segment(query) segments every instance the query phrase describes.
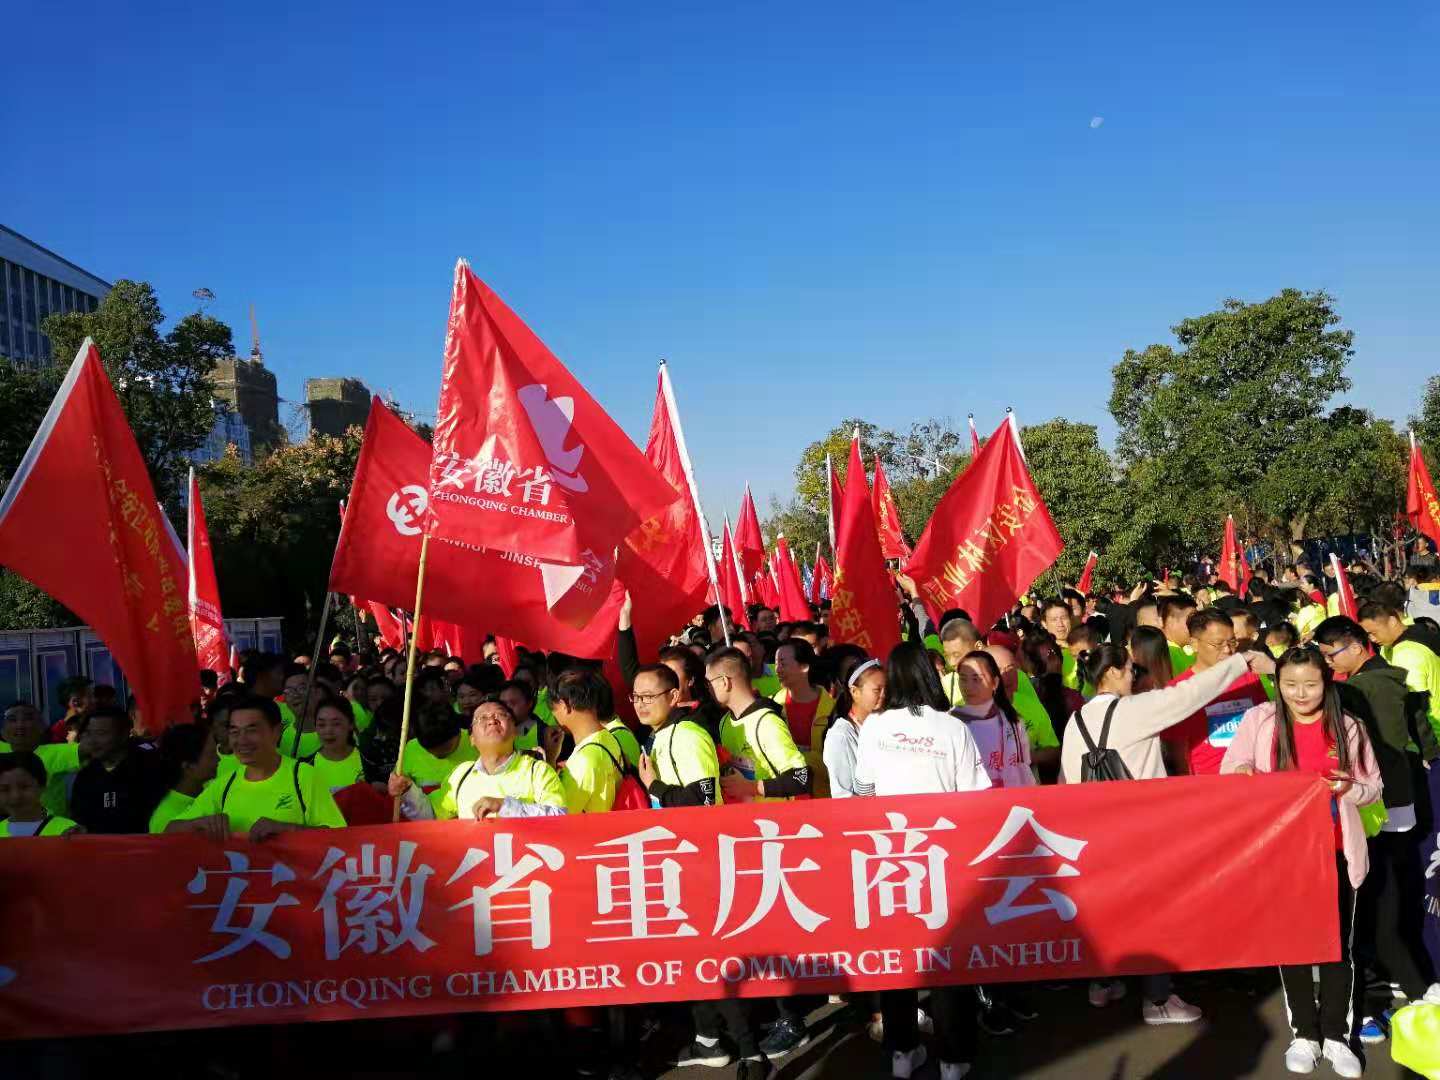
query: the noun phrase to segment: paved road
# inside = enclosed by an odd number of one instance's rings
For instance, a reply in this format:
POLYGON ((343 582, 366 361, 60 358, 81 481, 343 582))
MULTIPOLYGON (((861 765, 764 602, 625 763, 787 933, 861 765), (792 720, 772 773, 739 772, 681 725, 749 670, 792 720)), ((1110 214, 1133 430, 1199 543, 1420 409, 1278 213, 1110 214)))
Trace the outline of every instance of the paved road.
MULTIPOLYGON (((42 1080, 135 1074, 149 1080, 308 1080, 340 1076, 390 1080, 418 1076, 481 1080, 560 1080, 579 1075, 574 1061, 592 1061, 579 1034, 560 1025, 554 1014, 471 1015, 354 1023, 326 1023, 6 1045, 0 1058, 0 1076, 42 1080)), ((1081 986, 1034 992, 1042 1016, 1011 1038, 982 1037, 974 1080, 1017 1077, 1098 1080, 1227 1080, 1240 1077, 1289 1078, 1281 1059, 1289 1038, 1278 980, 1264 982, 1275 989, 1252 997, 1220 976, 1177 976, 1177 990, 1206 1010, 1206 1020, 1184 1027, 1149 1028, 1140 1022, 1133 998, 1100 1011, 1088 1007, 1081 986)), ((859 1014, 851 1008, 826 1005, 811 1014, 813 1041, 779 1063, 778 1080, 850 1080, 889 1077, 888 1061, 864 1033, 859 1014)), ((663 1026, 626 1058, 648 1080, 726 1080, 734 1069, 665 1069, 690 1031, 685 1006, 661 1006, 651 1011, 663 1026)), ((1410 1075, 1390 1061, 1388 1043, 1372 1048, 1366 1076, 1370 1080, 1399 1080, 1410 1075)), ((936 1080, 939 1070, 931 1063, 920 1072, 918 1080, 936 1080)), ((1324 1064, 1315 1077, 1335 1076, 1324 1064)))

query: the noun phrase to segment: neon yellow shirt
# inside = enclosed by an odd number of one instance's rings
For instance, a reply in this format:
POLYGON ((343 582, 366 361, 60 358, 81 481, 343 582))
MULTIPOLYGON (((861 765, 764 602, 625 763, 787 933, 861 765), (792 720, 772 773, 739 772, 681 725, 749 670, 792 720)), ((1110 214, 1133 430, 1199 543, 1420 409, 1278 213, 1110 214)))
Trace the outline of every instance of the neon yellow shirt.
MULTIPOLYGON (((721 724, 721 742, 731 755, 731 765, 749 780, 771 780, 783 773, 808 766, 805 757, 795 744, 785 719, 768 706, 748 710, 738 719, 727 713, 721 724)), ((756 801, 788 801, 788 798, 766 798, 756 801)))
POLYGON ((1025 726, 1031 749, 1059 747, 1059 741, 1055 734, 1051 718, 1037 694, 1028 674, 1019 671, 1013 704, 1025 726))
POLYGON ((260 781, 251 781, 245 777, 243 768, 222 779, 218 777, 208 783, 190 807, 175 816, 174 820, 189 820, 224 813, 228 818, 232 832, 246 832, 261 818, 297 825, 338 828, 346 827, 345 820, 329 791, 321 782, 315 768, 281 755, 278 767, 270 777, 260 781))
POLYGON ((640 755, 640 748, 637 738, 620 717, 616 717, 607 722, 604 726, 615 738, 624 756, 624 761, 633 767, 638 767, 640 755))
POLYGON ((549 805, 562 808, 566 806, 566 791, 558 774, 549 765, 517 750, 495 774, 487 773, 478 759, 456 767, 443 786, 429 797, 437 818, 474 820, 473 807, 480 798, 513 798, 522 802, 549 805))
POLYGON ((548 726, 554 726, 556 722, 554 716, 553 711, 549 703, 549 694, 548 687, 541 687, 538 692, 536 698, 536 703, 533 710, 534 715, 543 723, 548 726))
POLYGON ((1400 640, 1390 648, 1381 650, 1382 658, 1406 671, 1406 685, 1411 691, 1429 693, 1429 719, 1432 727, 1440 738, 1440 658, 1420 641, 1400 640))
POLYGON ((331 793, 352 785, 363 779, 363 769, 360 755, 357 748, 352 747, 348 756, 340 761, 334 761, 328 758, 323 753, 318 753, 309 761, 319 775, 321 781, 331 793))
POLYGON ((669 724, 655 732, 651 743, 650 756, 657 778, 667 785, 683 787, 708 778, 714 781, 716 805, 724 803, 720 793, 718 755, 714 742, 704 728, 687 718, 669 724))
POLYGON ((540 735, 542 728, 546 725, 537 717, 532 717, 532 721, 527 730, 517 732, 515 750, 525 751, 539 749, 540 735))
POLYGON ((1180 646, 1172 642, 1167 642, 1172 668, 1172 678, 1177 677, 1192 667, 1195 661, 1193 653, 1187 651, 1185 647, 1180 646))
MULTIPOLYGON (((49 837, 60 836, 77 827, 77 822, 58 815, 53 815, 45 823, 38 834, 43 837, 49 837)), ((0 838, 30 838, 24 834, 11 834, 9 820, 2 820, 0 824, 0 838)))
POLYGON ((354 727, 357 732, 364 732, 369 728, 373 720, 373 714, 364 706, 357 702, 352 701, 351 704, 354 717, 354 727))
POLYGON ((47 781, 41 800, 45 810, 57 819, 68 812, 68 794, 65 775, 78 772, 81 767, 78 743, 45 743, 35 748, 35 754, 47 771, 47 781))
POLYGON ((152 814, 148 826, 148 833, 159 834, 164 832, 167 826, 194 803, 195 799, 173 789, 166 793, 152 814))
POLYGON ((402 755, 400 772, 409 778, 427 794, 441 786, 459 764, 477 759, 477 752, 466 734, 462 733, 452 751, 443 757, 438 757, 423 747, 414 738, 407 742, 402 755))
POLYGON ((964 704, 964 697, 961 688, 958 670, 949 670, 941 675, 941 684, 952 707, 957 707, 964 704))
POLYGON ((578 742, 567 760, 561 776, 567 812, 571 814, 598 812, 606 812, 612 809, 621 778, 616 766, 623 761, 623 753, 614 735, 604 728, 578 742))
POLYGON ((1067 648, 1061 647, 1062 671, 1062 684, 1069 689, 1079 689, 1081 681, 1075 656, 1067 648))
POLYGON ((217 763, 217 778, 224 778, 242 767, 237 757, 232 753, 219 753, 217 763))
POLYGON ((1327 616, 1327 610, 1324 604, 1311 603, 1307 605, 1294 616, 1294 623, 1301 636, 1302 641, 1307 640, 1318 626, 1327 616))
POLYGON ((760 697, 773 699, 781 690, 781 685, 779 677, 768 672, 760 677, 752 680, 752 687, 760 697))
MULTIPOLYGON (((823 751, 826 733, 832 721, 836 701, 827 691, 820 687, 814 715, 811 723, 809 744, 802 752, 810 769, 812 798, 830 797, 828 773, 823 760, 823 751)), ((788 690, 782 689, 774 700, 780 706, 789 726, 787 707, 790 696, 788 690)))

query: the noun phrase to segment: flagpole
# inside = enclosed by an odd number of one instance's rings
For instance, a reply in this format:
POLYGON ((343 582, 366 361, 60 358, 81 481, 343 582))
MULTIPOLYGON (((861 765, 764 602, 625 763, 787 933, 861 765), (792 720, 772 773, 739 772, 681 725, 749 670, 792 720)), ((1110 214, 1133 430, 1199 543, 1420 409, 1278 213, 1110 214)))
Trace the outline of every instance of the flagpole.
POLYGON ((667 362, 663 358, 660 362, 660 382, 683 471, 700 528, 702 546, 708 575, 716 600, 726 647, 732 645, 729 621, 725 616, 725 610, 708 529, 679 415, 667 362))
MULTIPOLYGON (((836 536, 833 468, 831 456, 827 451, 826 458, 826 495, 828 511, 828 532, 832 550, 832 555, 838 560, 838 553, 836 549, 836 536)), ((817 559, 818 557, 819 546, 817 543, 817 559)))
POLYGON ((305 720, 311 699, 319 660, 318 653, 324 648, 324 637, 327 627, 334 594, 328 587, 328 583, 321 614, 315 646, 311 654, 304 697, 302 705, 301 715, 296 717, 291 757, 298 758, 298 749, 305 720))
MULTIPOLYGON (((399 736, 399 747, 394 771, 398 773, 401 767, 405 747, 408 740, 413 692, 413 680, 417 649, 417 636, 413 629, 409 639, 405 686, 403 700, 402 719, 399 736)), ((417 629, 422 613, 423 590, 428 553, 429 531, 423 533, 418 567, 416 595, 412 625, 417 629)), ((394 804, 392 820, 398 822, 400 818, 401 800, 397 798, 394 804)))

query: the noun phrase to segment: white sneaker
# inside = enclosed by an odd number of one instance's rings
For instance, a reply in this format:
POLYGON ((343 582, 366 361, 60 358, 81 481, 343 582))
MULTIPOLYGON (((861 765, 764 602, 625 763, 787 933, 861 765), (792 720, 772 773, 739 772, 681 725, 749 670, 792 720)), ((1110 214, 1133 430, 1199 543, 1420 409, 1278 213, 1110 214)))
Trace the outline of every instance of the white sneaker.
POLYGON ((1158 1005, 1147 1001, 1143 1006, 1142 1015, 1145 1023, 1151 1025, 1184 1024, 1195 1022, 1202 1017, 1202 1010, 1185 1002, 1173 993, 1166 1001, 1158 1005))
POLYGON ((1421 1000, 1424 1004, 1440 1005, 1440 983, 1435 983, 1429 987, 1421 1000))
POLYGON ((1111 1003, 1117 1002, 1126 996, 1126 986, 1121 980, 1112 981, 1094 981, 1089 984, 1088 995, 1089 1004, 1093 1007, 1102 1008, 1111 1003))
POLYGON ((892 1057, 892 1076, 901 1080, 907 1080, 927 1062, 927 1053, 925 1047, 921 1045, 908 1052, 893 1052, 892 1057))
POLYGON ((1300 1074, 1308 1074, 1314 1071, 1321 1057, 1321 1045, 1317 1041, 1297 1038, 1293 1040, 1286 1052, 1284 1058, 1286 1069, 1290 1072, 1300 1074))
POLYGON ((962 1080, 971 1073, 972 1065, 968 1063, 959 1063, 955 1064, 941 1063, 940 1068, 940 1080, 962 1080))
POLYGON ((1345 1078, 1359 1078, 1363 1076, 1363 1065, 1348 1045, 1337 1040, 1325 1039, 1323 1046, 1323 1056, 1331 1065, 1337 1076, 1345 1078))
POLYGON ((923 1010, 917 1007, 917 1025, 918 1031, 922 1034, 933 1035, 934 1031, 934 1023, 932 1017, 923 1010))

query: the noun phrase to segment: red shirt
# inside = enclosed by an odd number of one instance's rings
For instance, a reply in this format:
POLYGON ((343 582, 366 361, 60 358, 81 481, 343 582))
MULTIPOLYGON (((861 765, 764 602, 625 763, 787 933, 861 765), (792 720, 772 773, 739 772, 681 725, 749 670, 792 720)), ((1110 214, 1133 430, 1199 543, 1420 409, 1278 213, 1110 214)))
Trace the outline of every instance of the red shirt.
MULTIPOLYGON (((1294 723, 1293 728, 1298 770, 1312 772, 1328 780, 1338 767, 1338 754, 1335 746, 1329 738, 1323 719, 1311 724, 1294 723)), ((1336 849, 1343 850, 1343 842, 1337 809, 1333 797, 1331 803, 1336 849)))
MULTIPOLYGON (((1165 736, 1168 740, 1183 744, 1190 773, 1196 775, 1217 775, 1220 764, 1243 715, 1248 709, 1265 703, 1269 700, 1258 677, 1248 670, 1218 697, 1208 705, 1169 730, 1165 736)), ((1167 684, 1173 686, 1190 679, 1197 672, 1193 667, 1167 684)))
POLYGON ((820 699, 818 693, 816 698, 809 702, 801 702, 792 697, 786 701, 783 711, 796 746, 802 750, 813 749, 811 745, 814 722, 820 699))

